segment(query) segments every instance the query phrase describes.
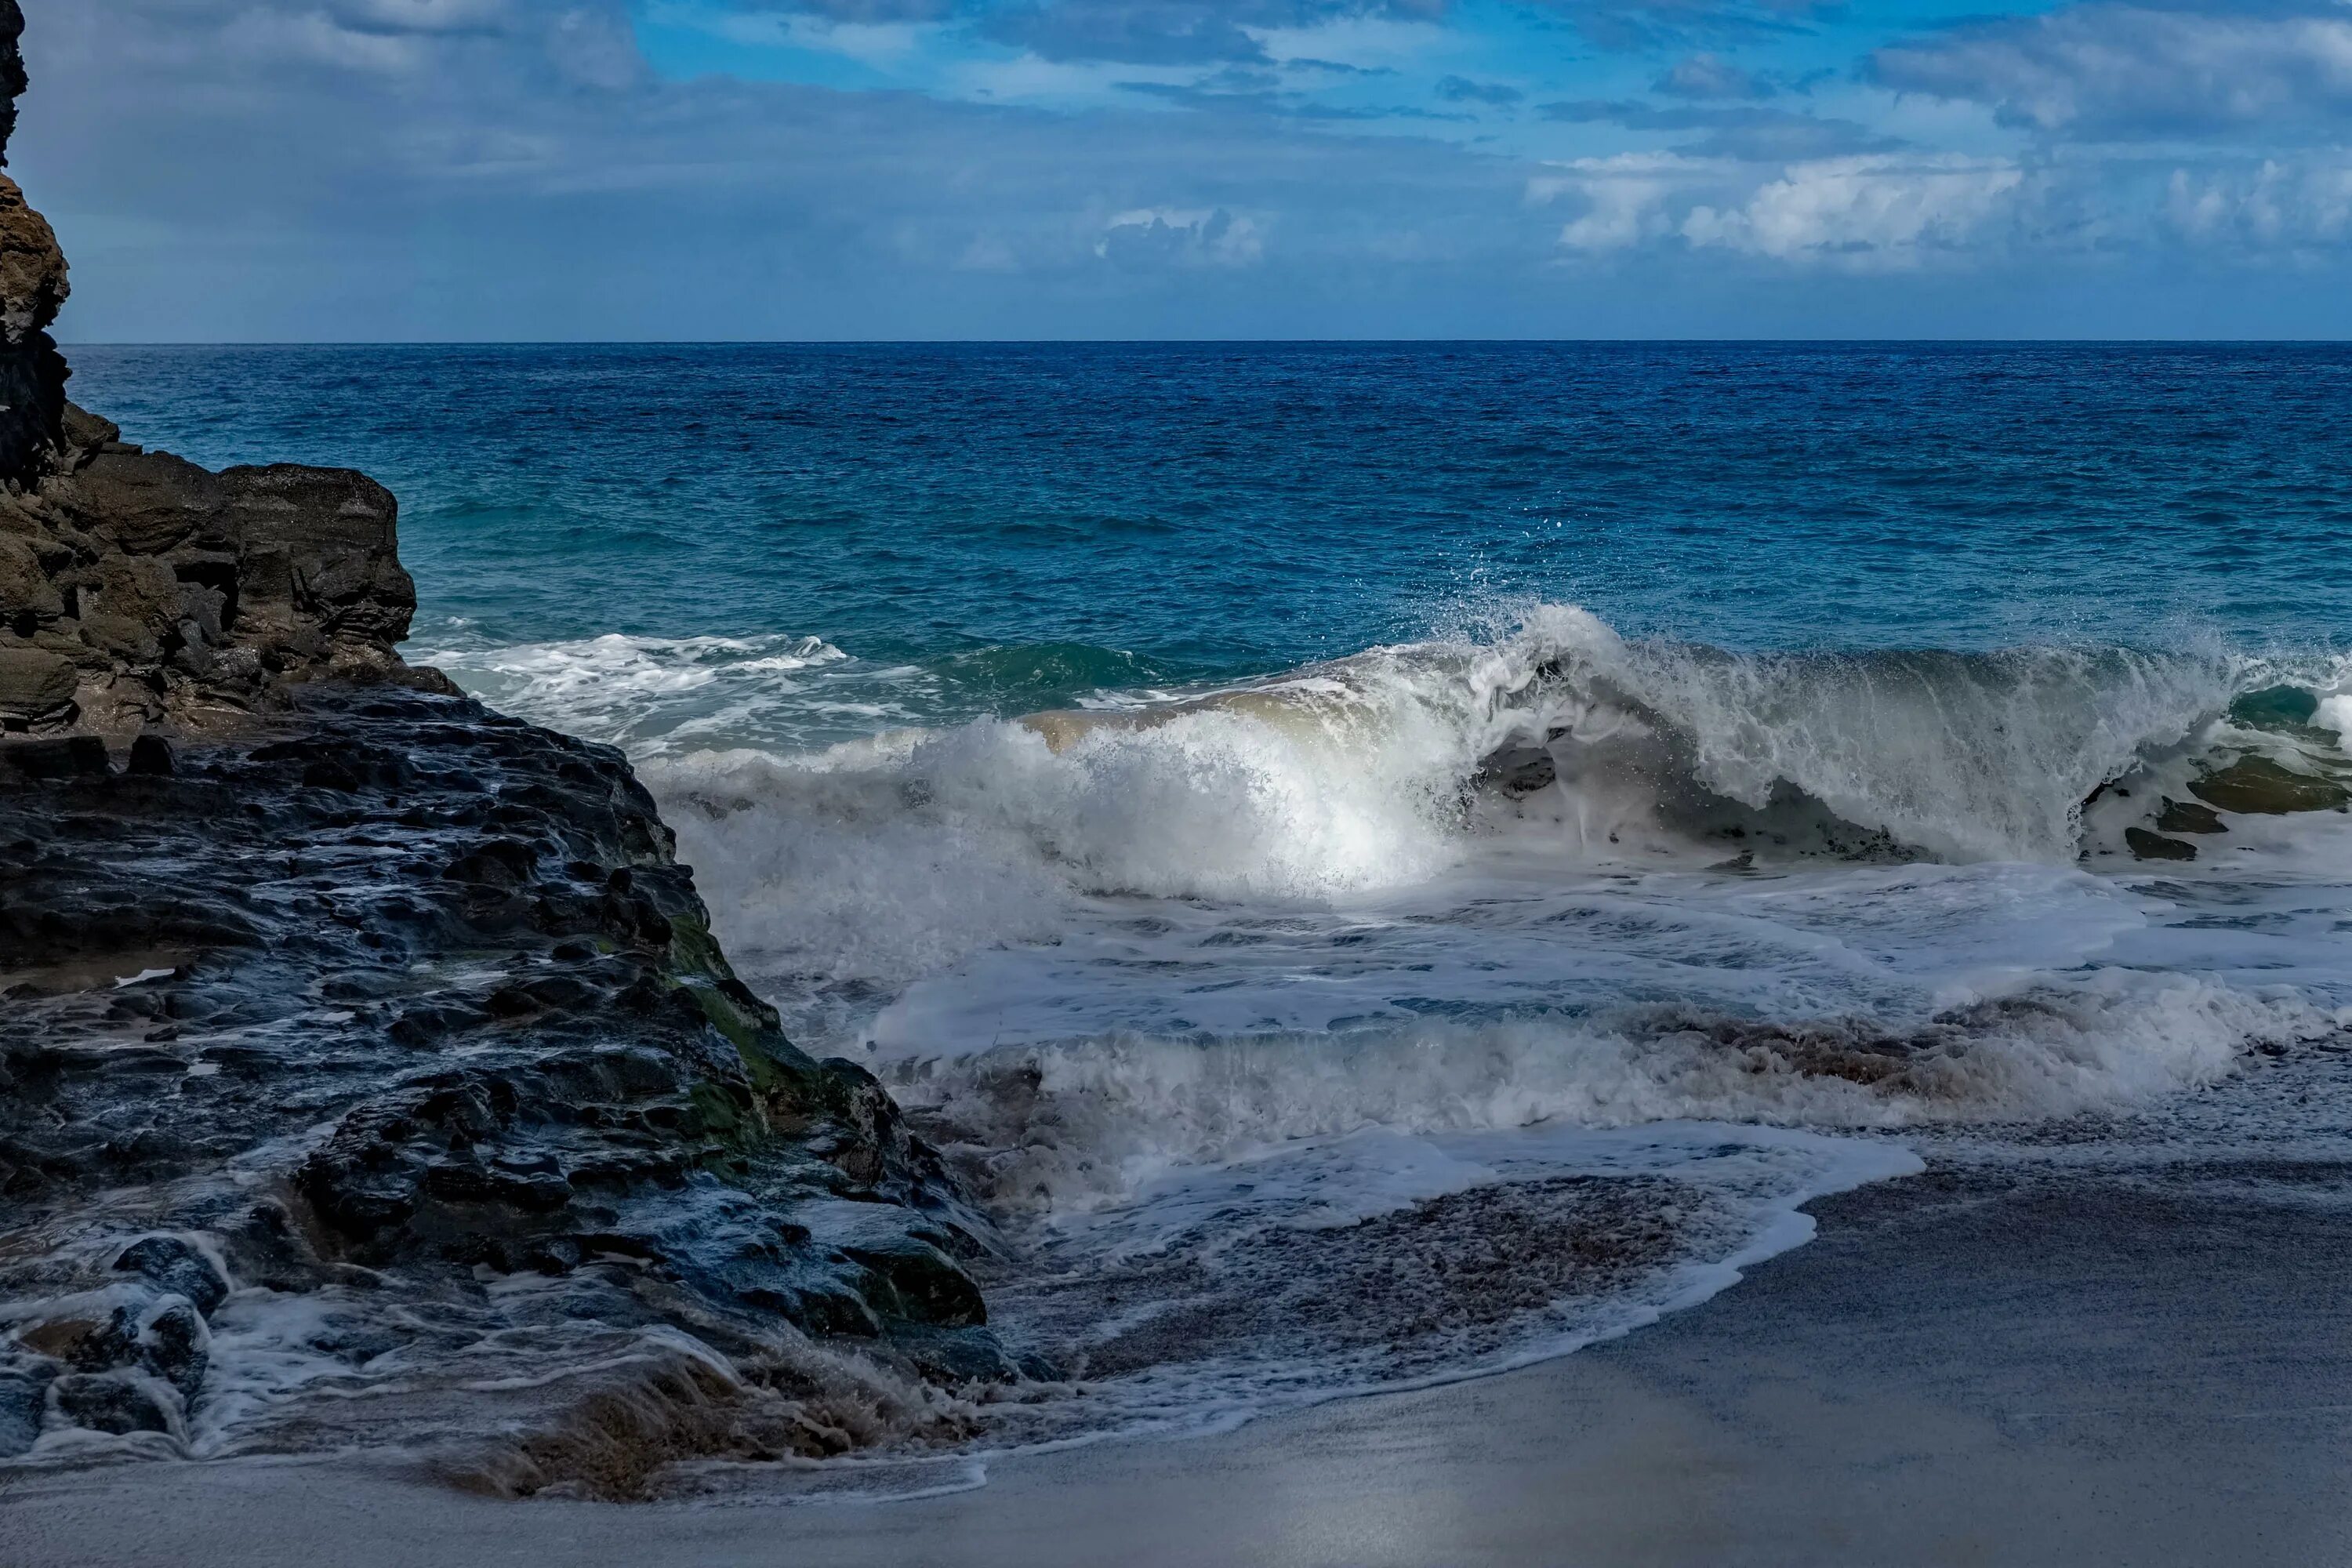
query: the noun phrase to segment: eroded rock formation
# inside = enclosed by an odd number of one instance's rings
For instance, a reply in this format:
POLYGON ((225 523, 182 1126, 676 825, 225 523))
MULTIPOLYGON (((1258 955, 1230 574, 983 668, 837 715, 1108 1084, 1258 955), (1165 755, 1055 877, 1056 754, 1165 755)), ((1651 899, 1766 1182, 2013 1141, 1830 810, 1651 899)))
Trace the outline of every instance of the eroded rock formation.
POLYGON ((396 555, 396 502, 383 487, 357 472, 280 465, 211 473, 180 458, 121 443, 115 427, 68 405, 63 444, 37 487, 0 501, 0 728, 40 733, 75 726, 121 736, 160 723, 182 731, 207 730, 281 706, 289 688, 321 678, 454 689, 436 672, 407 668, 393 650, 407 631, 415 593, 396 555))
MULTIPOLYGON (((47 331, 68 293, 67 264, 49 224, 30 206, 15 180, 0 173, 0 484, 19 494, 49 470, 61 448, 67 368, 47 331)), ((16 100, 27 85, 18 43, 26 23, 17 0, 0 0, 0 169, 5 168, 7 145, 16 122, 16 100)))
MULTIPOLYGON (((415 599, 397 556, 394 498, 358 472, 280 466, 212 471, 136 446, 63 397, 67 370, 47 331, 66 295, 66 266, 47 225, 0 178, 0 1459, 119 1446, 169 1455, 396 1445, 488 1489, 635 1495, 677 1459, 814 1454, 953 1427, 960 1407, 941 1388, 1015 1379, 964 1266, 986 1234, 877 1083, 850 1062, 811 1060, 729 969, 670 835, 619 753, 493 714, 397 655, 415 599)), ((0 134, 13 123, 21 12, 0 0, 0 134)))
MULTIPOLYGON (((414 585, 396 560, 396 501, 383 488, 356 472, 281 466, 209 472, 183 459, 121 442, 118 427, 67 401, 68 368, 48 331, 68 293, 67 265, 54 233, 13 180, 0 174, 0 731, 44 733, 77 728, 123 737, 152 723, 199 730, 282 703, 286 690, 306 680, 397 681, 450 689, 436 672, 408 669, 394 652, 415 608, 414 585)), ((17 43, 25 22, 16 0, 0 0, 0 165, 25 77, 17 43)))

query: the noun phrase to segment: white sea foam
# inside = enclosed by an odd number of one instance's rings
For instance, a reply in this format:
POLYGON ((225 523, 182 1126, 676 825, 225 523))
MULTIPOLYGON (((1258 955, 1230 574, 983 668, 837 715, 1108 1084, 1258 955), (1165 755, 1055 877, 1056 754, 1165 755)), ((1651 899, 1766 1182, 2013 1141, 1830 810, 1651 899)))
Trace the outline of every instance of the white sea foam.
MULTIPOLYGON (((2352 819, 2335 813, 2231 818, 2190 862, 2137 860, 2127 834, 2241 754, 2325 773, 2305 732, 2229 716, 2238 694, 2283 682, 2313 691, 2320 727, 2345 728, 2342 663, 2046 648, 1987 655, 1752 656, 1624 638, 1580 610, 1546 607, 1498 639, 1386 647, 1268 679, 1173 691, 1093 691, 1068 711, 921 723, 922 682, 903 669, 842 742, 790 745, 884 687, 811 687, 856 660, 767 669, 729 695, 673 700, 706 650, 574 652, 521 706, 604 701, 572 661, 614 660, 610 730, 635 747, 735 960, 810 1048, 863 1055, 1013 1230, 1055 1261, 995 1290, 1013 1338, 1077 1334, 1115 1361, 1165 1330, 1085 1295, 1156 1248, 1243 1300, 1247 1261, 1342 1282, 1401 1205, 1466 1231, 1521 1203, 1525 1224, 1570 1224, 1587 1179, 1665 1182, 1675 1247, 1589 1300, 1416 1339, 1409 1376, 1443 1376, 1569 1346, 1641 1321, 1793 1234, 1790 1213, 1824 1170, 1888 1173, 1906 1158, 1879 1141, 1906 1128, 2021 1122, 2141 1106, 2231 1075, 2256 1045, 2292 1050, 2352 1025, 2352 976, 2336 925, 2352 901, 2352 819), (665 711, 659 736, 630 740, 632 702, 665 711), (1285 1236, 1319 1227, 1354 1237, 1306 1254, 1285 1236)), ((1255 1348, 1204 1340, 1118 1377, 1120 1419, 1193 1419, 1271 1396, 1391 1382, 1346 1346, 1275 1330, 1255 1348)), ((1061 1416, 1000 1429, 1050 1436, 1061 1416)))
POLYGON ((2335 694, 2325 697, 2318 702, 2314 720, 2315 726, 2334 731, 2348 750, 2352 750, 2352 695, 2335 694))
POLYGON ((1906 1036, 1849 1019, 1784 1025, 1672 1010, 1601 1021, 1561 1017, 1368 1028, 1341 1035, 1276 1033, 1181 1038, 1118 1035, 992 1049, 971 1057, 905 1059, 888 1070, 895 1091, 967 1141, 981 1184, 1002 1205, 1061 1211, 1120 1203, 1174 1171, 1260 1155, 1296 1139, 1333 1137, 1372 1126, 1412 1134, 1483 1131, 1555 1123, 1600 1128, 1690 1119, 1819 1128, 1889 1130, 1927 1123, 2032 1120, 2138 1104, 2229 1075, 2252 1041, 2292 1044, 2336 1034, 2347 1016, 2200 979, 2158 979, 2111 972, 2076 991, 2039 990, 2001 1004, 1950 1013, 1906 1036))
POLYGON ((698 734, 738 732, 806 690, 809 673, 843 664, 848 656, 816 637, 661 638, 610 634, 584 639, 515 645, 483 645, 456 638, 414 650, 417 661, 437 666, 488 700, 571 732, 651 751, 664 750, 698 734))

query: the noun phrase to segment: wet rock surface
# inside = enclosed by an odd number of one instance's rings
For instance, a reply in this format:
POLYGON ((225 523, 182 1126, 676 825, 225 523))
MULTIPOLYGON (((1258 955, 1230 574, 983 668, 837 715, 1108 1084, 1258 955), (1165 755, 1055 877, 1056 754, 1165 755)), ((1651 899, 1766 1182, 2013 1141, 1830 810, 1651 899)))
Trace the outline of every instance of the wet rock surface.
MULTIPOLYGON (((0 1460, 401 1446, 460 1482, 509 1495, 556 1489, 635 1496, 663 1467, 715 1456, 758 1459, 961 1431, 967 1406, 941 1391, 1014 1377, 966 1270, 982 1231, 880 1086, 854 1064, 811 1060, 728 967, 669 833, 619 754, 491 713, 397 656, 416 597, 397 554, 395 498, 359 472, 279 465, 211 470, 135 444, 64 395, 69 372, 48 332, 68 288, 55 234, 14 183, 0 176, 0 1460)), ((18 0, 0 0, 0 164, 24 79, 18 0)))
MULTIPOLYGON (((616 752, 506 719, 470 701, 400 689, 310 687, 266 733, 78 764, 60 740, 1 741, 0 765, 0 1455, 67 1433, 142 1434, 180 1452, 314 1441, 303 1392, 365 1383, 388 1359, 412 1384, 433 1385, 439 1364, 553 1378, 540 1412, 560 1427, 568 1380, 636 1356, 652 1387, 684 1376, 698 1417, 655 1447, 742 1446, 709 1408, 745 1404, 749 1363, 795 1368, 765 1402, 798 1410, 839 1378, 881 1380, 856 1399, 898 1436, 944 1419, 927 1384, 1013 1378, 965 1267, 984 1234, 880 1086, 853 1063, 809 1059, 729 969, 653 804, 616 752), (867 1370, 845 1373, 824 1344, 853 1345, 867 1370), (225 1341, 253 1364, 223 1368, 225 1341)), ((464 1433, 392 1398, 376 1404, 386 1436, 464 1433)), ((834 1437, 761 1438, 767 1449, 825 1451, 863 1439, 834 1422, 834 1437)), ((526 1491, 567 1478, 528 1465, 499 1485, 526 1491)))

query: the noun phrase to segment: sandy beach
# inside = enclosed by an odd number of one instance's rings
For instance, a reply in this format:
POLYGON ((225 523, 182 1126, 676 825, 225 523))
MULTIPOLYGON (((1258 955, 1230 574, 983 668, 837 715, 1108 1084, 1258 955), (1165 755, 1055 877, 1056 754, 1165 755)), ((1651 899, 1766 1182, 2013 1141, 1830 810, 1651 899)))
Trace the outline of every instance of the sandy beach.
POLYGON ((425 1563, 1229 1564, 2328 1563, 2352 1559, 2352 1517, 2339 1483, 2352 1459, 2352 1228, 2340 1161, 2252 1155, 2176 1161, 2061 1159, 2007 1171, 1934 1159, 1927 1174, 1820 1202, 1821 1235, 1712 1300, 1619 1341, 1509 1375, 1415 1393, 1339 1402, 1204 1438, 1116 1443, 995 1460, 977 1490, 886 1504, 639 1506, 481 1500, 332 1462, 152 1467, 10 1479, 0 1491, 11 1568, 152 1564, 398 1568, 425 1563))

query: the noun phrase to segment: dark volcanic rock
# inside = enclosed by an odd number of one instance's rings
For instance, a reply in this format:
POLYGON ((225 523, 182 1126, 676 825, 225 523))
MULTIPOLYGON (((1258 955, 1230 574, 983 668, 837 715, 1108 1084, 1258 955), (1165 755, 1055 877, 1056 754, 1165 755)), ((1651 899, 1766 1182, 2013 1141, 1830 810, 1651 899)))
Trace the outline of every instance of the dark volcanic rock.
MULTIPOLYGON (((0 174, 0 484, 14 489, 26 488, 48 470, 60 446, 67 369, 47 331, 68 293, 66 262, 50 226, 27 202, 15 181, 0 174)), ((16 100, 27 85, 18 42, 26 22, 17 0, 0 0, 0 166, 5 166, 7 143, 16 121, 16 100)))
POLYGON ((2161 833, 2220 834, 2228 832, 2226 825, 2213 809, 2192 802, 2181 802, 2162 796, 2155 827, 2161 833))
MULTIPOLYGON (((619 754, 491 713, 396 655, 416 600, 396 552, 396 501, 361 473, 278 465, 209 470, 139 447, 63 396, 68 372, 47 331, 66 294, 66 266, 47 222, 0 176, 0 1458, 68 1427, 184 1446, 194 1417, 210 1443, 288 1450, 377 1443, 427 1453, 463 1483, 512 1495, 555 1485, 632 1496, 677 1458, 811 1455, 950 1428, 961 1418, 932 1385, 1013 1378, 969 1275, 982 1229, 877 1082, 851 1062, 810 1059, 728 967, 668 831, 619 754)), ((17 0, 0 0, 0 163, 22 79, 17 0)))
POLYGON ((20 41, 25 21, 18 0, 0 0, 0 166, 5 166, 6 147, 13 134, 16 121, 16 100, 26 89, 27 80, 21 55, 20 41))
MULTIPOLYGON (((260 743, 185 745, 171 773, 1 773, 0 944, 12 974, 0 1012, 0 1193, 9 1205, 0 1300, 38 1331, 24 1343, 77 1373, 132 1373, 202 1403, 209 1318, 242 1282, 302 1290, 361 1265, 380 1302, 482 1297, 485 1280, 518 1276, 576 1282, 598 1308, 712 1336, 850 1335, 909 1374, 1012 1376, 962 1260, 980 1252, 982 1229, 876 1080, 848 1061, 814 1061, 784 1040, 773 1012, 730 973, 652 802, 616 752, 500 717, 470 701, 391 689, 311 688, 260 743), (135 1228, 86 1252, 104 1268, 62 1280, 38 1237, 79 1227, 91 1194, 144 1191, 135 1228), (55 1322, 23 1304, 71 1285, 55 1322)), ((57 1406, 123 1429, 164 1430, 121 1381, 71 1384, 57 1406)))
POLYGON ((2125 829, 2126 843, 2137 859, 2165 859, 2189 861, 2198 858, 2196 847, 2183 840, 2167 837, 2137 826, 2129 826, 2125 829))
POLYGON ((211 1313, 228 1297, 229 1287, 223 1268, 184 1237, 155 1234, 134 1242, 115 1258, 113 1268, 140 1275, 164 1289, 186 1298, 201 1313, 211 1313))
POLYGON ((2352 804, 2352 789, 2332 778, 2292 771, 2268 757, 2248 754, 2220 770, 2189 781, 2189 789, 2210 805, 2224 811, 2262 815, 2284 815, 2311 811, 2344 809, 2352 804))
POLYGON ((415 611, 414 584, 396 559, 396 502, 381 486, 352 471, 277 466, 211 473, 176 458, 106 444, 64 449, 53 472, 30 491, 0 499, 0 727, 40 731, 72 724, 123 735, 155 723, 197 731, 281 707, 293 686, 320 678, 453 690, 436 672, 407 668, 393 651, 415 611))
MULTIPOLYGON (((179 458, 123 444, 115 425, 70 404, 64 394, 69 372, 47 331, 68 294, 66 262, 50 227, 11 180, 0 175, 0 731, 45 732, 74 726, 125 737, 152 723, 200 730, 281 706, 291 686, 323 678, 453 689, 436 672, 409 668, 394 654, 415 610, 415 589, 394 550, 396 503, 384 489, 357 472, 280 465, 212 473, 179 458)), ((0 0, 0 163, 24 79, 17 41, 25 22, 15 0, 0 0)))

